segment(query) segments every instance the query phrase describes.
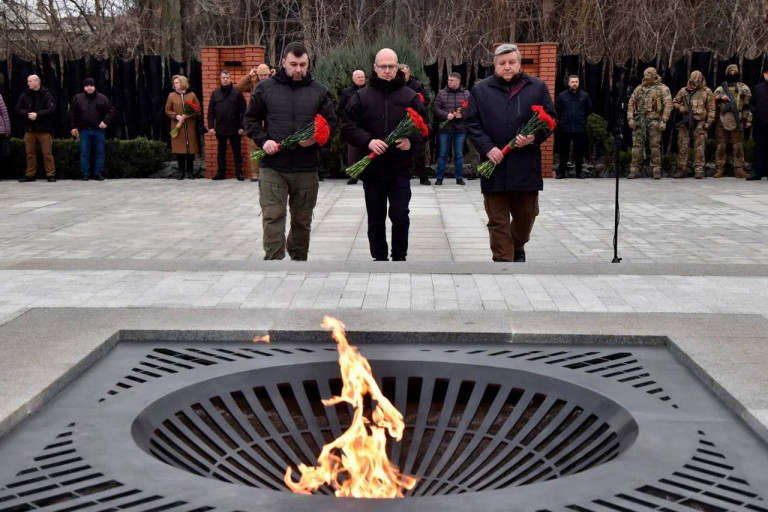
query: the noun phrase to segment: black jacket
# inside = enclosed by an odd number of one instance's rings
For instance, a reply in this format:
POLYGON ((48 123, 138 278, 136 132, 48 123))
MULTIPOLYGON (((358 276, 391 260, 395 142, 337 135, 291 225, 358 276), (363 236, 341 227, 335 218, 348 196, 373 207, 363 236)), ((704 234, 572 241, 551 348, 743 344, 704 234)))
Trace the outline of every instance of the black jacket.
POLYGON ((415 79, 411 77, 406 83, 406 86, 413 90, 418 94, 421 94, 423 98, 422 102, 425 109, 429 107, 429 97, 424 86, 420 81, 415 79))
POLYGON ((750 104, 750 108, 753 115, 753 124, 758 125, 762 128, 768 128, 768 83, 764 80, 753 88, 750 104))
MULTIPOLYGON (((316 114, 322 115, 327 121, 332 132, 336 123, 336 113, 326 87, 312 78, 309 72, 302 81, 296 82, 286 75, 284 69, 280 69, 275 75, 261 82, 253 93, 247 110, 244 116, 245 131, 261 148, 268 139, 278 142, 313 122, 316 114)), ((269 155, 262 159, 263 166, 283 172, 317 172, 319 165, 319 146, 315 144, 306 148, 299 146, 290 150, 283 150, 273 155, 269 155)))
POLYGON ((211 95, 208 108, 208 128, 216 129, 216 135, 227 136, 236 136, 243 125, 243 116, 246 109, 246 105, 244 97, 240 91, 231 85, 227 89, 221 88, 215 89, 211 95))
MULTIPOLYGON (((446 87, 438 92, 434 103, 433 110, 435 118, 441 122, 447 119, 449 113, 456 110, 460 107, 462 101, 469 101, 470 95, 468 91, 462 87, 455 90, 446 87)), ((465 133, 465 128, 463 114, 462 112, 462 118, 450 121, 445 127, 441 129, 441 133, 465 133)))
POLYGON ((582 90, 578 90, 574 93, 567 89, 559 94, 556 99, 555 107, 559 120, 559 124, 558 129, 562 132, 586 132, 586 121, 587 117, 592 111, 592 103, 588 94, 582 90))
MULTIPOLYGON (((342 127, 342 136, 348 144, 357 148, 364 154, 369 154, 368 145, 372 139, 384 140, 407 114, 406 108, 412 108, 418 112, 426 122, 426 111, 415 91, 405 86, 403 73, 398 71, 396 77, 390 81, 381 80, 375 73, 370 77, 369 85, 354 93, 345 110, 342 127)), ((398 149, 392 144, 385 153, 374 158, 361 176, 362 179, 404 176, 409 176, 412 159, 412 150, 404 151, 398 149)), ((422 138, 418 133, 409 137, 412 147, 422 138)))
MULTIPOLYGON (((535 105, 543 106, 548 114, 555 118, 555 113, 548 88, 542 80, 522 72, 517 80, 523 80, 523 86, 515 95, 511 94, 510 85, 495 75, 476 83, 471 92, 469 106, 464 116, 468 137, 480 154, 483 160, 487 160, 486 155, 493 147, 501 148, 514 139, 522 127, 533 115, 531 107, 535 105)), ((511 150, 497 167, 490 179, 482 178, 481 187, 482 193, 517 191, 535 191, 543 189, 540 145, 552 134, 548 131, 536 132, 534 144, 511 150)))
POLYGON ((111 124, 114 117, 115 110, 107 97, 99 92, 94 92, 94 94, 80 93, 75 96, 70 106, 70 127, 80 130, 85 129, 98 129, 100 123, 103 122, 107 125, 111 124))
POLYGON ((345 109, 350 99, 355 92, 361 89, 366 86, 353 85, 344 89, 343 89, 340 95, 337 110, 337 117, 340 121, 342 119, 345 109))
POLYGON ((25 131, 44 132, 53 133, 54 125, 55 104, 53 97, 49 91, 42 86, 38 91, 26 90, 21 94, 17 102, 15 110, 17 115, 23 119, 24 127, 25 131), (31 121, 28 117, 28 113, 37 112, 37 120, 31 121))

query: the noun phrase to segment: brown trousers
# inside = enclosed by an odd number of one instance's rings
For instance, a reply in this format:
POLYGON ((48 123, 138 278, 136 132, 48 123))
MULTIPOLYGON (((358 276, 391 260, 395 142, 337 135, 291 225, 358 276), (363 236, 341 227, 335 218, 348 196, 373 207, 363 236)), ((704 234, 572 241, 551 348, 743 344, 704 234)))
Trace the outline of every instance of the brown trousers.
POLYGON ((27 164, 25 173, 27 177, 34 178, 37 170, 37 146, 41 146, 44 162, 45 171, 47 177, 55 177, 55 168, 54 159, 52 153, 52 143, 53 139, 51 134, 47 132, 35 132, 27 131, 24 137, 27 164))
POLYGON ((538 198, 538 191, 519 191, 515 192, 484 193, 484 206, 489 219, 487 224, 490 240, 490 246, 494 261, 514 261, 514 250, 523 250, 526 243, 530 240, 530 236, 536 217, 539 213, 538 198))

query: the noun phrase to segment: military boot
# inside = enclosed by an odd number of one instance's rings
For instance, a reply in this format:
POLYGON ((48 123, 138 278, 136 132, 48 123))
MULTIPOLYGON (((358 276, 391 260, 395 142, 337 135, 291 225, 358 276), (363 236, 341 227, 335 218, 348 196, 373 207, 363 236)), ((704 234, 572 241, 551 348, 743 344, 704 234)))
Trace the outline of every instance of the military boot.
POLYGON ((745 178, 749 176, 749 173, 746 172, 742 169, 734 169, 734 177, 737 178, 745 178))
POLYGON ((635 179, 640 177, 640 173, 639 173, 638 169, 630 169, 630 171, 628 175, 627 174, 627 179, 635 179))
POLYGON ((660 180, 661 178, 661 170, 659 169, 653 169, 653 179, 656 180, 660 180))
POLYGON ((704 170, 701 168, 696 168, 694 172, 695 179, 703 179, 705 176, 704 170))
POLYGON ((674 179, 679 179, 686 178, 688 174, 688 173, 687 169, 680 168, 677 171, 673 176, 674 179))
POLYGON ((713 176, 713 178, 723 178, 725 173, 724 168, 717 168, 716 172, 713 176))

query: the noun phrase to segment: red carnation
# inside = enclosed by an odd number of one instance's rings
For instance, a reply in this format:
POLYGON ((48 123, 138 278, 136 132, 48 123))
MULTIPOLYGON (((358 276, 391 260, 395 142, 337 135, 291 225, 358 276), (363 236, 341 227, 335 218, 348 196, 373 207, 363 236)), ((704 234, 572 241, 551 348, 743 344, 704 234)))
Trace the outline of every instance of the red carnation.
POLYGON ((468 105, 468 101, 464 100, 462 100, 461 103, 461 108, 463 109, 467 109, 469 104, 468 105))
POLYGON ((415 127, 420 131, 422 136, 425 137, 429 135, 429 131, 428 127, 424 122, 422 118, 414 109, 410 108, 405 108, 412 121, 415 127))
POLYGON ((423 104, 425 101, 424 97, 421 93, 417 93, 418 98, 423 104))
POLYGON ((323 146, 326 144, 330 136, 330 130, 327 122, 324 117, 319 114, 315 115, 314 130, 314 138, 318 145, 323 146))

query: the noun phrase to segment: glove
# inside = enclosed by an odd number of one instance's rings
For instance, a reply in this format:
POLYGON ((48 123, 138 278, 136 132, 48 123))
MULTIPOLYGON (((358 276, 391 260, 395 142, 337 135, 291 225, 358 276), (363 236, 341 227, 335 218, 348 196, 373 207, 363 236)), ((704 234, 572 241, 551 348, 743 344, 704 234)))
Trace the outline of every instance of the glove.
POLYGON ((631 130, 635 130, 635 121, 632 119, 631 118, 628 122, 628 126, 630 129, 631 130))
POLYGON ((661 121, 659 124, 659 129, 662 133, 663 132, 666 130, 666 121, 661 121))

